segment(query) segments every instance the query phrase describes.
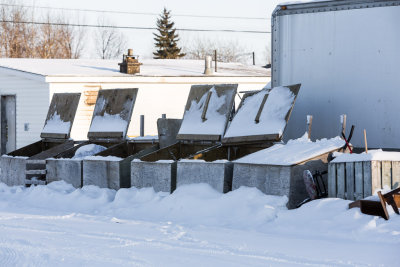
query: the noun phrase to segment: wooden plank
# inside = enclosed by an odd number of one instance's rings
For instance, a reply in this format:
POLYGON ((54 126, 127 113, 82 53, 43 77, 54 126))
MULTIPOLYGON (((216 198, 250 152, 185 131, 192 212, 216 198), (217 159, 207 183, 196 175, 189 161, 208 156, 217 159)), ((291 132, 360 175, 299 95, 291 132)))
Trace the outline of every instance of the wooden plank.
POLYGON ((67 139, 69 138, 69 134, 55 133, 41 133, 40 136, 43 139, 47 138, 62 139, 67 139))
POLYGON ((45 159, 50 158, 56 156, 66 150, 69 149, 74 146, 74 141, 70 140, 67 141, 59 144, 53 147, 35 155, 34 155, 28 159, 28 162, 34 164, 42 164, 38 161, 37 163, 36 160, 44 160, 44 165, 45 163, 45 159))
POLYGON ((347 162, 345 163, 346 173, 346 199, 353 200, 354 200, 354 193, 355 189, 354 182, 354 162, 347 162))
POLYGON ((37 160, 33 159, 29 159, 28 161, 27 159, 27 164, 36 165, 44 165, 46 164, 46 160, 44 159, 37 160))
POLYGON ((392 183, 391 188, 394 189, 400 187, 400 162, 398 161, 393 161, 392 164, 392 183))
POLYGON ((218 141, 221 139, 221 135, 207 134, 178 134, 176 138, 178 140, 190 140, 211 141, 218 141))
POLYGON ((355 182, 355 188, 354 192, 355 192, 354 196, 356 200, 362 199, 363 197, 363 166, 362 162, 355 162, 354 164, 355 182))
POLYGON ((26 181, 25 179, 25 184, 28 185, 46 185, 46 181, 40 180, 31 180, 27 179, 26 181))
POLYGON ((371 180, 372 188, 372 194, 376 192, 377 190, 381 190, 382 189, 381 176, 381 170, 382 172, 381 166, 381 162, 379 161, 371 161, 371 168, 372 182, 371 180))
POLYGON ((391 188, 392 182, 391 183, 392 173, 392 165, 391 161, 383 161, 381 162, 382 166, 382 188, 386 187, 391 188))
POLYGON ((338 163, 337 166, 337 197, 340 198, 344 199, 345 197, 346 178, 345 175, 345 163, 338 163))
POLYGON ((203 108, 203 109, 202 113, 201 118, 203 122, 207 120, 206 115, 208 108, 209 103, 212 93, 212 91, 208 91, 208 92, 205 104, 203 108))
POLYGON ((26 170, 25 173, 28 174, 32 174, 32 175, 36 174, 41 175, 46 174, 46 170, 26 170))
POLYGON ((267 99, 269 95, 267 92, 264 96, 260 106, 256 115, 255 120, 256 123, 259 123, 260 117, 264 107, 267 99))
POLYGON ((372 195, 372 177, 371 166, 371 162, 369 161, 364 161, 363 164, 363 182, 364 188, 363 193, 363 197, 367 197, 372 195))
POLYGON ((89 139, 93 139, 110 138, 121 139, 121 141, 124 137, 124 134, 125 133, 116 131, 117 132, 88 132, 88 137, 89 139))
POLYGON ((243 136, 229 137, 225 137, 222 139, 222 143, 229 145, 230 144, 235 145, 233 144, 242 143, 262 142, 274 141, 278 141, 281 139, 281 135, 279 134, 268 134, 264 135, 253 135, 243 136))
POLYGON ((330 163, 328 166, 328 197, 333 197, 333 198, 337 197, 337 193, 336 174, 336 168, 337 164, 333 163, 330 163))

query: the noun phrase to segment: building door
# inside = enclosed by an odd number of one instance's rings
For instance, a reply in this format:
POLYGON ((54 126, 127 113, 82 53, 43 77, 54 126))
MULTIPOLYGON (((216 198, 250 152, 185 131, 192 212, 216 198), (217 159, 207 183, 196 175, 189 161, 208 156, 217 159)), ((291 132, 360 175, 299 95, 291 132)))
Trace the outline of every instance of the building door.
POLYGON ((12 151, 16 149, 16 95, 2 95, 1 98, 1 155, 12 151))

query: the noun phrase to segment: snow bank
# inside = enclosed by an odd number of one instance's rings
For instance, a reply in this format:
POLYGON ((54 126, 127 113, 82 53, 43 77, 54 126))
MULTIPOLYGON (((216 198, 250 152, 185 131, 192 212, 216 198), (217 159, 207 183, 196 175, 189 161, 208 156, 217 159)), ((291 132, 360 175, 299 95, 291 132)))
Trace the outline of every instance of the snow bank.
POLYGON ((4 212, 52 213, 63 214, 78 213, 93 216, 112 218, 119 220, 129 220, 158 222, 172 222, 192 226, 201 225, 239 229, 248 229, 252 231, 279 233, 283 236, 315 238, 329 240, 357 240, 361 242, 387 242, 398 243, 400 235, 400 216, 396 215, 389 205, 388 212, 391 217, 388 222, 379 217, 361 214, 359 209, 347 209, 350 201, 332 198, 313 201, 304 205, 300 209, 286 210, 287 197, 283 197, 266 195, 255 188, 243 187, 226 194, 219 193, 206 184, 198 184, 181 186, 172 194, 154 192, 152 188, 135 189, 135 188, 115 190, 100 188, 96 186, 85 186, 80 189, 76 189, 63 181, 58 181, 45 186, 38 186, 26 188, 21 186, 9 187, 4 184, 0 183, 0 210, 4 212))
POLYGON ((262 90, 256 94, 248 97, 244 100, 243 104, 236 114, 228 128, 224 137, 226 138, 230 137, 260 135, 275 134, 282 135, 284 129, 286 125, 285 116, 290 109, 295 97, 288 87, 276 87, 271 90, 262 90), (263 109, 258 123, 254 122, 264 97, 267 94, 269 94, 263 109))
POLYGON ((199 134, 222 135, 224 133, 227 120, 226 114, 222 114, 218 112, 221 107, 226 103, 226 95, 218 96, 216 89, 213 87, 208 91, 212 92, 208 106, 206 114, 206 120, 203 122, 201 117, 207 97, 208 93, 204 94, 197 104, 197 102, 194 99, 191 104, 190 109, 185 112, 181 126, 178 134, 199 134))
POLYGON ((285 144, 277 144, 269 148, 253 153, 235 161, 239 163, 262 164, 286 166, 294 165, 307 160, 338 149, 344 146, 345 142, 340 137, 336 137, 331 139, 323 139, 314 141, 308 140, 307 133, 302 137, 294 140, 290 140, 285 144))
POLYGON ((76 150, 75 155, 71 158, 74 159, 82 159, 86 157, 87 156, 91 156, 96 154, 108 148, 105 147, 100 145, 94 144, 90 144, 82 146, 76 150))
POLYGON ((179 187, 172 195, 156 193, 151 189, 122 189, 117 191, 90 186, 77 189, 63 182, 55 182, 46 186, 26 187, 9 187, 0 183, 0 238, 0 266, 127 266, 131 265, 146 266, 398 266, 397 254, 400 243, 400 217, 388 206, 390 220, 386 221, 379 217, 361 214, 359 209, 346 209, 350 201, 339 199, 325 199, 312 201, 295 210, 284 209, 285 197, 266 196, 253 188, 242 188, 226 194, 218 193, 205 184, 179 187))
POLYGON ((330 162, 336 163, 339 162, 349 162, 370 161, 374 160, 381 161, 400 161, 400 152, 393 152, 383 151, 381 149, 377 150, 369 150, 368 153, 362 152, 364 153, 359 154, 353 153, 352 154, 336 153, 336 158, 330 162))
POLYGON ((48 120, 47 120, 45 125, 42 131, 42 133, 51 133, 64 134, 68 134, 70 131, 71 126, 71 122, 69 121, 66 122, 62 120, 59 114, 57 113, 56 113, 48 120))
POLYGON ((286 209, 287 197, 269 196, 254 188, 242 188, 226 194, 219 193, 206 184, 187 185, 180 187, 171 195, 164 193, 155 193, 152 188, 135 189, 135 188, 115 190, 100 188, 93 186, 85 186, 81 189, 76 189, 63 181, 57 181, 46 186, 26 187, 9 187, 4 184, 0 184, 0 209, 7 209, 12 210, 19 208, 30 210, 43 209, 60 212, 69 212, 116 217, 122 219, 130 219, 154 221, 170 221, 198 225, 227 226, 235 228, 249 228, 261 225, 276 218, 278 210, 286 209))

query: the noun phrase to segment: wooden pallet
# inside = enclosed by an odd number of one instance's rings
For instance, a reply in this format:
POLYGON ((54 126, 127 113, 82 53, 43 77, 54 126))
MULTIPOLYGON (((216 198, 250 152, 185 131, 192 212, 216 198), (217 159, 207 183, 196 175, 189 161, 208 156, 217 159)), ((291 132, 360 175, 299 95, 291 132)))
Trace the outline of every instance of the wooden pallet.
POLYGON ((383 195, 382 195, 380 190, 378 193, 379 201, 365 200, 358 200, 349 204, 349 209, 359 207, 362 213, 370 215, 379 216, 387 220, 389 219, 389 215, 385 204, 391 205, 393 209, 396 214, 400 214, 399 212, 400 202, 400 188, 396 189, 391 191, 383 195))

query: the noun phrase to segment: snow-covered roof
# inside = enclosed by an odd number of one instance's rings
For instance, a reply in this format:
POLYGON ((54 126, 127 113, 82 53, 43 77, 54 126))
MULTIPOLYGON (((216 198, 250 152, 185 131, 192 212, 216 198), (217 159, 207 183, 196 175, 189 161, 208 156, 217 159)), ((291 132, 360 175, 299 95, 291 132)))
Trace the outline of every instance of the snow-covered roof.
POLYGON ((316 140, 315 142, 310 141, 305 133, 303 137, 293 140, 289 140, 287 144, 277 144, 271 147, 248 155, 235 161, 236 163, 259 164, 287 166, 294 165, 319 156, 336 150, 340 148, 345 144, 343 140, 338 137, 327 139, 316 140))
MULTIPOLYGON (((6 68, 44 76, 69 77, 131 77, 134 75, 119 73, 119 64, 121 60, 82 59, 42 59, 20 58, 0 58, 0 68, 6 68)), ((155 77, 198 76, 204 76, 204 60, 165 59, 163 60, 149 59, 139 60, 143 64, 140 68, 140 73, 133 76, 155 77)), ((270 76, 270 70, 257 66, 249 66, 238 63, 222 63, 218 62, 218 71, 213 74, 215 76, 241 76, 248 77, 257 76, 261 77, 270 76)))

